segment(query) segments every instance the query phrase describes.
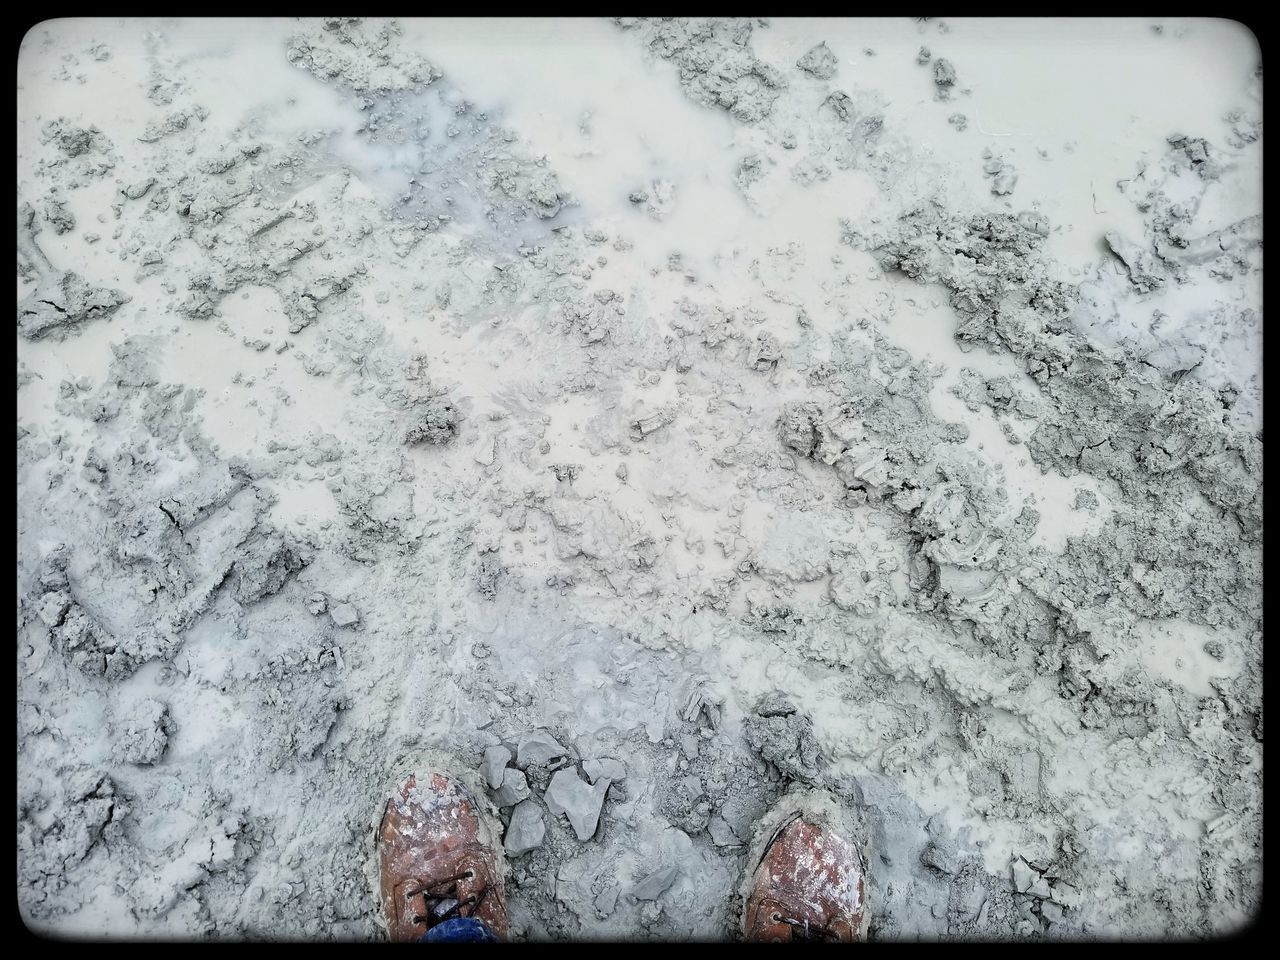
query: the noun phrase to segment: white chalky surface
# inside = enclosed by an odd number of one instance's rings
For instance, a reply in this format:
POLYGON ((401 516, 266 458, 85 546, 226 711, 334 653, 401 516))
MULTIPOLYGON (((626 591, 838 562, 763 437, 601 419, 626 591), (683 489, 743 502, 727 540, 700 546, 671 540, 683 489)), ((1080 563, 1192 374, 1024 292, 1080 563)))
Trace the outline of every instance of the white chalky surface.
POLYGON ((396 761, 435 749, 519 796, 517 767, 530 788, 507 880, 513 934, 524 939, 734 937, 744 864, 760 817, 788 789, 824 789, 842 805, 869 860, 870 938, 1204 936, 1235 930, 1260 908, 1262 747, 1261 54, 1249 30, 1228 20, 897 20, 831 21, 53 20, 31 29, 18 54, 17 901, 29 926, 66 935, 365 940, 381 936, 367 876, 373 808, 396 761), (543 797, 556 770, 571 793, 581 837, 543 797))

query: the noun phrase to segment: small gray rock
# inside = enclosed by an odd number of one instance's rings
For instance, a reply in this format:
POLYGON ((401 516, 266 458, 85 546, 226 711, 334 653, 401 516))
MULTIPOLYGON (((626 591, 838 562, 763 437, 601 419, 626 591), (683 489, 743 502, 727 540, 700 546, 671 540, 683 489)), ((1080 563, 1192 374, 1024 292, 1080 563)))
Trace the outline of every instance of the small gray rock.
POLYGON ((602 779, 618 781, 626 779, 626 767, 622 762, 611 758, 601 758, 584 761, 583 770, 592 783, 602 779))
POLYGON ((668 866, 655 871, 642 879, 632 888, 631 895, 638 900, 656 900, 667 890, 671 887, 679 875, 679 869, 675 866, 668 866))
POLYGON ((1053 901, 1069 909, 1076 909, 1080 901, 1080 894, 1076 887, 1061 880, 1057 880, 1052 886, 1050 896, 1053 901))
POLYGON ((567 752, 566 748, 555 739, 551 734, 544 730, 538 730, 521 739, 518 745, 517 758, 517 766, 523 769, 532 764, 537 765, 545 764, 558 757, 565 756, 567 752))
POLYGON ((953 853, 944 842, 935 840, 929 842, 925 847, 920 856, 921 863, 945 874, 955 874, 956 866, 953 853))
POLYGON ((718 815, 710 817, 707 828, 714 843, 718 846, 738 846, 744 842, 739 838, 725 819, 718 815))
POLYGON ((824 42, 820 42, 796 61, 796 65, 802 70, 820 79, 828 80, 835 76, 838 68, 838 60, 836 56, 824 42))
POLYGON ((980 915, 982 909, 985 905, 987 901, 986 891, 981 884, 974 883, 967 896, 964 902, 965 908, 964 916, 967 918, 975 918, 980 915))
POLYGON ((128 185, 121 189, 121 193, 128 199, 139 199, 145 195, 152 187, 156 181, 154 177, 149 177, 128 185))
POLYGON ((500 745, 496 745, 485 749, 482 769, 487 783, 490 788, 495 790, 502 786, 505 770, 512 757, 511 751, 507 747, 500 745))
POLYGON ((526 800, 514 808, 505 836, 504 845, 506 856, 516 857, 535 849, 542 843, 545 833, 541 809, 534 800, 526 800))
POLYGON ((606 917, 612 914, 615 910, 620 890, 619 886, 615 883, 610 883, 595 897, 594 906, 599 916, 606 917))
POLYGON ((544 796, 549 811, 554 815, 565 814, 580 841, 590 840, 598 826, 600 812, 611 781, 607 779, 600 779, 593 785, 589 785, 572 769, 562 769, 555 773, 544 796))
POLYGON ((1014 860, 1012 864, 1012 874, 1015 891, 1026 892, 1030 890, 1036 878, 1030 866, 1020 857, 1014 860))
POLYGON ((506 769, 501 786, 497 789, 494 795, 494 803, 501 808, 513 806, 530 797, 530 789, 525 775, 522 771, 515 769, 506 769))
POLYGON ((349 603, 340 603, 331 608, 330 613, 334 623, 340 627, 345 627, 353 625, 359 621, 359 615, 355 607, 349 603))

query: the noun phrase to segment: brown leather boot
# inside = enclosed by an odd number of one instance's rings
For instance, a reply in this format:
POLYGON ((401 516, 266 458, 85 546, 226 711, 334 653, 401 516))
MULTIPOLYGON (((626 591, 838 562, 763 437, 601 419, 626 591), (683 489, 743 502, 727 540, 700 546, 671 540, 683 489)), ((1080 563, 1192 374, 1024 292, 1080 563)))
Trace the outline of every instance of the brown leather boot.
POLYGON ((507 939, 508 922, 503 885, 502 863, 492 841, 496 829, 483 819, 491 815, 460 780, 436 771, 408 775, 386 802, 377 836, 377 859, 380 876, 380 900, 389 938, 394 942, 420 940, 429 928, 455 917, 473 917, 485 922, 499 941, 507 939))
POLYGON ((859 848, 803 811, 790 813, 765 846, 746 896, 743 924, 743 936, 750 941, 781 942, 803 940, 850 942, 864 938, 868 919, 865 895, 865 863, 859 848))

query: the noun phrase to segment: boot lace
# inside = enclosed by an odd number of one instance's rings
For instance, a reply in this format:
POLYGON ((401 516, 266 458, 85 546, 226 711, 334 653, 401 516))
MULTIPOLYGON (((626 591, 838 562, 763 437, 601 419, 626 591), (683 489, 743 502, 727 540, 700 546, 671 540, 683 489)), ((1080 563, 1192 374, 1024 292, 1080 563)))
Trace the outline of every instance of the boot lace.
POLYGON ((489 885, 485 885, 465 898, 459 898, 458 881, 474 877, 473 871, 468 870, 456 875, 436 880, 405 891, 405 898, 410 900, 419 895, 424 896, 425 914, 415 914, 412 919, 413 924, 425 923, 429 929, 453 917, 473 917, 489 892, 489 885))
POLYGON ((791 927, 793 941, 815 941, 820 942, 835 941, 839 940, 839 934, 831 928, 829 924, 818 926, 806 921, 801 921, 778 915, 777 919, 791 927))

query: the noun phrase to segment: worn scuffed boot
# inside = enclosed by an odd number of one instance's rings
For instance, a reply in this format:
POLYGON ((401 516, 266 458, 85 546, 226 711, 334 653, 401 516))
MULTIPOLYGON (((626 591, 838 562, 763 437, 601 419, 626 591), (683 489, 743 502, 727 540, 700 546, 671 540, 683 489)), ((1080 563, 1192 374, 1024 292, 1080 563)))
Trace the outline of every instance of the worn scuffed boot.
POLYGON ((744 887, 743 937, 751 941, 779 942, 805 940, 848 942, 864 939, 870 918, 866 900, 866 858, 855 836, 861 831, 833 797, 821 792, 807 791, 787 796, 763 818, 749 857, 744 887))
POLYGON ((494 815, 478 789, 467 784, 464 776, 442 772, 435 764, 397 777, 386 798, 376 828, 376 859, 377 887, 383 921, 390 940, 397 942, 424 940, 505 940, 509 931, 504 891, 505 860, 500 849, 494 815))

